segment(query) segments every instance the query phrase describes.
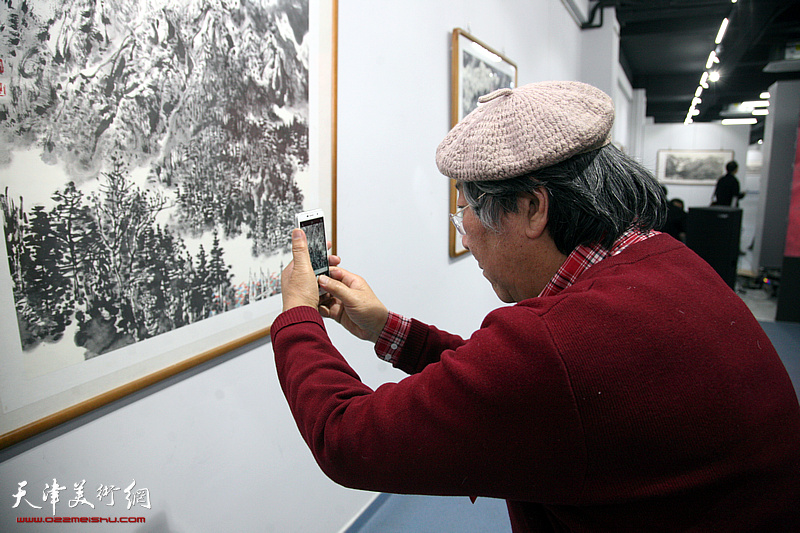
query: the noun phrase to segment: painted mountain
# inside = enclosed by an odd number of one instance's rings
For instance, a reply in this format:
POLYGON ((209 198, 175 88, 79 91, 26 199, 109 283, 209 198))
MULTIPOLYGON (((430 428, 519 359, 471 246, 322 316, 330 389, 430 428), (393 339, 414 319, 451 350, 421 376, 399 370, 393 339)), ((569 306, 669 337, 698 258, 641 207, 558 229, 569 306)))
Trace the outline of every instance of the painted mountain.
POLYGON ((38 1, 0 0, 0 50, 8 94, 0 100, 0 186, 6 244, 22 345, 28 351, 43 343, 75 343, 90 358, 279 292, 279 268, 265 271, 263 265, 288 253, 288 235, 304 197, 297 176, 308 170, 308 1, 274 0, 112 0, 38 1), (11 163, 21 154, 34 152, 59 177, 56 187, 37 170, 28 176, 11 163), (47 202, 32 203, 26 199, 45 183, 52 188, 47 202), (233 242, 246 243, 247 254, 228 252, 233 242))

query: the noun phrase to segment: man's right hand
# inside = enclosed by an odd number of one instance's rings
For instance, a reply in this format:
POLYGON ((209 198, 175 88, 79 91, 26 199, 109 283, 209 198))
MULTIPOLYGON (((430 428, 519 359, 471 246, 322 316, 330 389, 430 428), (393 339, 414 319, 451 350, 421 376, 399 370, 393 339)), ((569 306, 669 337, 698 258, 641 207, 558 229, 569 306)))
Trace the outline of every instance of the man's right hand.
POLYGON ((338 322, 355 336, 361 339, 376 342, 388 319, 388 309, 380 302, 364 279, 352 273, 337 267, 331 267, 329 276, 320 276, 319 285, 329 294, 321 299, 319 310, 323 317, 332 318, 338 322))

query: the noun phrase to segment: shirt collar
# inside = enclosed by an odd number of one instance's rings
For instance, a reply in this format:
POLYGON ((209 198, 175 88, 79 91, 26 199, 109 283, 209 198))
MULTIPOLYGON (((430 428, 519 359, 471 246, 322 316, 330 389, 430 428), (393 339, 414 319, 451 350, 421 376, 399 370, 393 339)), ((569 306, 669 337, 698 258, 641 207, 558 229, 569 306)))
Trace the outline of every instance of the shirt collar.
POLYGON ((590 245, 580 245, 573 250, 553 277, 539 295, 539 297, 555 295, 573 284, 581 274, 593 265, 601 261, 607 257, 616 255, 629 246, 661 233, 653 230, 645 232, 635 228, 630 228, 615 241, 609 250, 598 243, 590 245))

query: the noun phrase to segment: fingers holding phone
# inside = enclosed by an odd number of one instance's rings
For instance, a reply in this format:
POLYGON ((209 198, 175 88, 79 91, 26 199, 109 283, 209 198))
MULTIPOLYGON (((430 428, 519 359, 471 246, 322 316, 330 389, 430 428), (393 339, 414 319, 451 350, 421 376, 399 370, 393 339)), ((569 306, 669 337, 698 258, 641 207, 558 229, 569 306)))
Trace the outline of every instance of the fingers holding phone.
POLYGON ((293 233, 293 261, 286 270, 282 283, 284 294, 284 310, 297 305, 310 305, 319 309, 323 317, 333 318, 354 335, 365 340, 376 341, 388 318, 388 310, 376 297, 367 283, 360 277, 336 266, 342 261, 338 256, 327 254, 331 244, 326 240, 323 212, 317 209, 296 214, 297 225, 302 231, 293 233), (300 235, 300 240, 294 238, 300 235))
MULTIPOLYGON (((283 311, 299 306, 305 305, 317 308, 319 304, 319 296, 324 292, 318 287, 317 276, 329 273, 328 242, 326 238, 323 213, 320 209, 298 213, 296 217, 297 228, 292 233, 292 248, 293 260, 283 271, 281 280, 283 305, 283 311)), ((336 264, 340 261, 335 257, 336 264)))
POLYGON ((331 268, 329 276, 320 277, 320 285, 328 294, 329 298, 323 298, 320 303, 320 311, 323 317, 332 318, 338 322, 355 336, 364 340, 376 342, 388 318, 388 310, 376 296, 363 278, 340 268, 331 268))

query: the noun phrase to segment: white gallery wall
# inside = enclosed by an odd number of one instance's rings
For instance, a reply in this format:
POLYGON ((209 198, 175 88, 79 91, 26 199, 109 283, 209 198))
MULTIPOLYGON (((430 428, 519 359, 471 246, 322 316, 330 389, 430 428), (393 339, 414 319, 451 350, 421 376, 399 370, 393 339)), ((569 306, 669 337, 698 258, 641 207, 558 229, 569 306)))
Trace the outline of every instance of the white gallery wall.
MULTIPOLYGON (((450 60, 449 45, 452 28, 461 27, 518 63, 520 84, 553 79, 589 80, 612 68, 612 60, 582 67, 582 33, 563 3, 552 0, 408 0, 404 2, 341 1, 339 9, 338 194, 338 249, 345 267, 363 275, 390 308, 467 336, 476 329, 487 312, 500 304, 470 255, 452 260, 448 255, 448 180, 439 174, 434 163, 435 148, 449 129, 450 60)), ((14 517, 29 514, 24 507, 11 508, 20 481, 28 481, 30 502, 41 505, 41 488, 55 480, 69 486, 84 479, 125 487, 131 481, 150 491, 152 509, 133 515, 146 517, 147 523, 129 531, 189 532, 232 531, 328 532, 341 530, 375 495, 334 485, 320 472, 299 435, 277 384, 270 342, 264 340, 19 445, 0 451, 0 531, 51 531, 51 525, 38 530, 30 523, 18 528, 14 517)), ((351 338, 335 324, 328 325, 332 339, 370 386, 403 378, 401 374, 376 359, 370 345, 351 338)), ((93 531, 118 531, 119 525, 92 525, 93 531)), ((586 0, 575 3, 585 10, 586 0)))

